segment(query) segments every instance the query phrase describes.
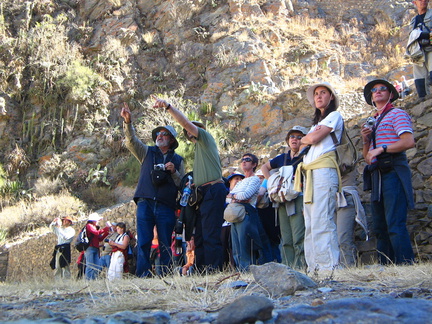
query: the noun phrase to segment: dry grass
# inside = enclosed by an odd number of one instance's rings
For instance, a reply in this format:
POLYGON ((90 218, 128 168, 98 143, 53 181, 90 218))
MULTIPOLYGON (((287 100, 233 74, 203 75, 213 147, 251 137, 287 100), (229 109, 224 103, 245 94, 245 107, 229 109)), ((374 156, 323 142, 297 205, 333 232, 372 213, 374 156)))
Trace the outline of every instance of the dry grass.
MULTIPOLYGON (((0 283, 0 297, 4 303, 26 303, 30 305, 40 299, 45 300, 51 298, 56 300, 57 307, 62 308, 66 315, 73 314, 77 317, 83 317, 89 314, 96 316, 126 310, 136 311, 140 310, 161 309, 173 313, 184 311, 202 311, 211 312, 216 311, 240 296, 255 293, 260 293, 271 298, 271 294, 255 284, 252 274, 235 274, 228 272, 223 272, 218 274, 206 276, 193 276, 183 277, 176 274, 160 279, 139 279, 131 276, 125 279, 110 282, 105 279, 101 279, 94 281, 74 280, 57 283, 50 279, 48 272, 46 277, 19 283, 0 283), (224 284, 238 280, 242 280, 250 284, 246 289, 225 288, 224 284), (70 300, 80 299, 80 307, 68 311, 70 300), (58 300, 64 300, 63 305, 58 300)), ((348 297, 355 297, 355 288, 370 289, 374 290, 374 296, 380 296, 416 289, 431 290, 432 286, 430 279, 432 275, 432 268, 430 263, 423 263, 413 266, 382 266, 376 265, 338 270, 330 274, 320 274, 319 278, 313 278, 320 287, 332 287, 333 292, 326 296, 326 300, 348 297)), ((305 300, 302 294, 295 294, 290 300, 290 304, 311 302, 313 295, 309 295, 305 300)), ((20 316, 26 316, 24 311, 20 316)), ((31 309, 26 310, 31 314, 31 309)))
POLYGON ((7 231, 10 239, 22 232, 30 231, 40 227, 46 226, 56 217, 60 217, 78 215, 83 212, 84 204, 77 198, 66 192, 62 192, 56 195, 50 195, 38 198, 31 202, 25 201, 20 201, 17 205, 6 207, 0 211, 0 228, 7 231))

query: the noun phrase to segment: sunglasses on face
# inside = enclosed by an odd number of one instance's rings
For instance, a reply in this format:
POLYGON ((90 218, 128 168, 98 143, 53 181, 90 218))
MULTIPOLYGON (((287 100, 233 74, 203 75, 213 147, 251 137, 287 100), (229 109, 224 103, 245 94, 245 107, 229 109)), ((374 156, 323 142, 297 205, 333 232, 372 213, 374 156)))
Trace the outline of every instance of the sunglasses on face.
POLYGON ((156 132, 156 136, 160 136, 158 135, 164 136, 168 136, 171 134, 167 132, 159 131, 161 132, 156 132))
POLYGON ((385 86, 379 86, 381 87, 372 88, 371 91, 373 93, 380 91, 385 91, 389 89, 385 86))
POLYGON ((252 159, 249 157, 245 157, 247 158, 242 158, 241 161, 244 162, 252 162, 252 159))
POLYGON ((301 140, 303 136, 299 135, 290 135, 289 137, 290 139, 294 139, 301 140))

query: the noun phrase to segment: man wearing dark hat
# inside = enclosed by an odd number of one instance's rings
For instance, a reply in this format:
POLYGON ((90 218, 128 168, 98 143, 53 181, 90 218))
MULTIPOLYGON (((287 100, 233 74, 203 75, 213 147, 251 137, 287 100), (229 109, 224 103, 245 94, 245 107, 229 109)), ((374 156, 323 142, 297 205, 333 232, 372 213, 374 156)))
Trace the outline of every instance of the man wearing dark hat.
POLYGON ((65 279, 70 279, 71 277, 70 267, 71 259, 71 243, 75 234, 75 229, 71 226, 73 223, 73 219, 69 216, 61 218, 55 218, 49 226, 52 232, 57 235, 57 244, 55 247, 52 260, 50 264, 51 267, 54 271, 54 275, 56 280, 65 279))
POLYGON ((215 141, 211 134, 206 131, 205 127, 202 123, 195 121, 191 121, 180 111, 162 99, 155 98, 154 108, 164 109, 183 127, 186 138, 195 144, 195 154, 193 170, 193 179, 195 187, 199 187, 203 197, 199 207, 196 223, 194 242, 195 240, 195 245, 196 265, 199 271, 207 270, 212 271, 222 268, 223 250, 221 238, 221 232, 225 199, 227 192, 222 176, 221 164, 218 149, 215 141))
POLYGON ((398 99, 398 93, 392 84, 385 80, 378 79, 370 82, 364 87, 364 95, 366 102, 376 108, 375 123, 369 127, 365 124, 361 131, 363 142, 363 155, 367 164, 364 173, 365 189, 371 189, 371 208, 375 233, 377 237, 377 249, 379 253, 380 261, 384 264, 390 261, 396 264, 411 263, 415 260, 408 232, 406 226, 407 212, 408 208, 412 208, 414 204, 411 175, 405 151, 415 146, 410 116, 404 111, 393 106, 392 102, 398 99))
POLYGON ((173 151, 179 146, 176 138, 177 134, 173 127, 168 125, 155 128, 152 132, 152 138, 156 145, 152 146, 147 145, 137 138, 131 122, 131 112, 125 103, 120 115, 124 118, 123 126, 126 138, 126 146, 141 164, 140 176, 133 200, 137 203, 137 255, 136 276, 145 277, 151 276, 151 265, 150 258, 151 244, 153 237, 153 229, 156 225, 160 250, 160 265, 157 269, 158 275, 165 275, 172 262, 171 245, 171 237, 176 221, 175 213, 178 190, 178 186, 184 174, 184 159, 173 151))
POLYGON ((423 59, 419 62, 413 63, 413 70, 414 80, 419 99, 424 98, 429 92, 429 87, 432 81, 432 48, 431 41, 432 19, 432 9, 428 9, 429 0, 415 0, 412 1, 416 8, 418 14, 414 17, 412 19, 410 23, 411 30, 417 29, 421 31, 417 40, 423 51, 423 59))

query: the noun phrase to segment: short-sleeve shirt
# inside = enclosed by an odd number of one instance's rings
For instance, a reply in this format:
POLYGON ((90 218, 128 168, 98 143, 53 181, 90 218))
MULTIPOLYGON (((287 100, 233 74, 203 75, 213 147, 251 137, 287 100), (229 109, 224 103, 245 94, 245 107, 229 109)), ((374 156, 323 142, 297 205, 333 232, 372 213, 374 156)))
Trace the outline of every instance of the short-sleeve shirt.
MULTIPOLYGON (((413 133, 411 119, 409 115, 404 111, 398 108, 394 108, 386 114, 379 124, 376 133, 376 147, 380 147, 383 145, 389 145, 394 143, 400 140, 400 135, 406 132, 413 133)), ((373 150, 373 145, 370 145, 369 150, 373 150)))
MULTIPOLYGON (((291 159, 291 151, 286 152, 288 153, 284 153, 277 156, 271 160, 269 162, 272 169, 276 169, 286 165, 291 165, 296 162, 299 158, 300 157, 295 157, 291 159)), ((297 164, 294 167, 294 171, 296 170, 297 164)))
MULTIPOLYGON (((333 141, 331 134, 329 134, 318 143, 314 145, 312 145, 309 151, 304 158, 304 162, 307 164, 312 162, 322 155, 331 151, 335 151, 336 145, 333 141)), ((336 111, 333 111, 325 118, 316 125, 312 126, 309 133, 313 132, 317 126, 321 125, 326 126, 332 129, 331 132, 334 132, 339 142, 342 134, 343 126, 343 119, 340 113, 336 111)))
POLYGON ((222 171, 219 153, 216 143, 212 135, 203 129, 198 127, 198 136, 197 140, 195 144, 195 154, 193 174, 194 176, 194 184, 197 186, 202 185, 202 184, 222 178, 222 171))

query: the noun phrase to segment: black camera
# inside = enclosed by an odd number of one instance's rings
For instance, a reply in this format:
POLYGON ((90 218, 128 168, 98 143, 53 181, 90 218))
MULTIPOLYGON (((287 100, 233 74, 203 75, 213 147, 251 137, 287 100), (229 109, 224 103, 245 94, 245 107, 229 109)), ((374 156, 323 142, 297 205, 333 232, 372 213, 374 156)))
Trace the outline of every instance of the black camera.
POLYGON ((158 170, 165 171, 165 165, 162 163, 154 165, 154 170, 158 170))

